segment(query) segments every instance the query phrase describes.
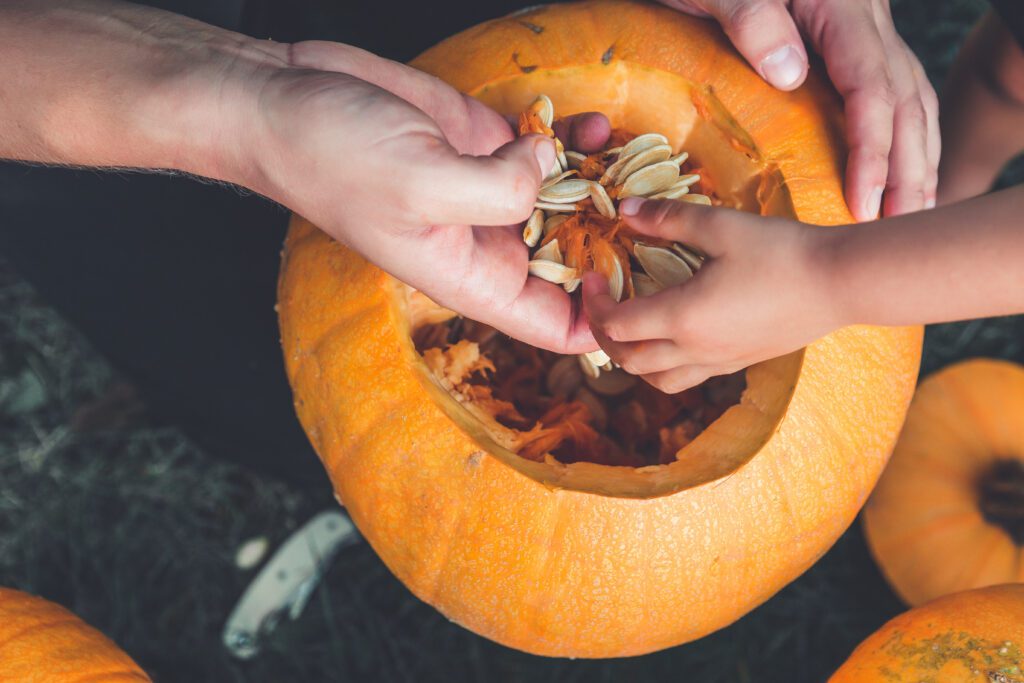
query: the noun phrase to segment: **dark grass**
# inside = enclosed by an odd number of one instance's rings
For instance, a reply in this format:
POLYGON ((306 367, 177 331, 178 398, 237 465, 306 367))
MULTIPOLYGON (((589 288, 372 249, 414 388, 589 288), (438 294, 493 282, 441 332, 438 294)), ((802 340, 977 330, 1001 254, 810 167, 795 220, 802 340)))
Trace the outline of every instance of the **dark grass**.
MULTIPOLYGON (((399 584, 364 543, 344 550, 299 621, 282 625, 256 660, 242 664, 225 654, 219 635, 227 614, 253 573, 236 569, 233 555, 242 541, 262 534, 276 544, 314 513, 334 504, 321 487, 309 490, 261 477, 205 455, 173 429, 155 427, 138 414, 115 373, 70 326, 51 310, 14 274, 0 265, 0 583, 45 595, 69 607, 116 639, 159 681, 559 681, 822 681, 868 633, 902 609, 872 563, 857 524, 805 575, 736 624, 698 642, 640 658, 606 661, 574 661, 536 658, 495 645, 450 623, 399 584), (120 396, 125 421, 98 429, 85 409, 101 396, 120 396)), ((964 33, 985 7, 981 1, 894 0, 897 21, 935 79, 942 78, 964 33)), ((926 373, 967 356, 994 356, 1024 361, 1024 317, 937 326, 928 330, 923 366, 926 373)))

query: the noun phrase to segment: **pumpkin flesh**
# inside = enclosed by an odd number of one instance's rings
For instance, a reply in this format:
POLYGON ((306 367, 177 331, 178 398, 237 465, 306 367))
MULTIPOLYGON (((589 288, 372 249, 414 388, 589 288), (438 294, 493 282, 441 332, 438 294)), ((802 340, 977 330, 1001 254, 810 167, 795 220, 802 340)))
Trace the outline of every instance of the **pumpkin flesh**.
MULTIPOLYGON (((484 423, 437 382, 411 339, 425 303, 402 285, 296 216, 286 242, 278 300, 285 360, 299 416, 350 515, 384 561, 413 592, 465 627, 512 647, 550 656, 605 657, 641 654, 698 638, 738 619, 808 568, 851 523, 886 462, 914 387, 922 330, 849 327, 799 352, 748 368, 742 398, 665 465, 633 467, 526 459, 499 444, 484 423)), ((551 96, 558 112, 602 111, 622 130, 660 132, 701 161, 721 198, 742 209, 826 224, 851 222, 842 194, 836 96, 815 78, 797 93, 778 93, 760 81, 712 24, 650 5, 611 1, 544 7, 468 30, 429 51, 414 63, 507 114, 517 114, 542 92, 551 96)))

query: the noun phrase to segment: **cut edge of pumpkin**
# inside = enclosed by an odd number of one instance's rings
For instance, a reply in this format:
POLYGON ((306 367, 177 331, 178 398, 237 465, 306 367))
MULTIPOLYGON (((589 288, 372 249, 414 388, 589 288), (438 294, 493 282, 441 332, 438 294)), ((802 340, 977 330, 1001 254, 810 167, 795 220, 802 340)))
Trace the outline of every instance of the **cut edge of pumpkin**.
MULTIPOLYGON (((579 72, 595 69, 594 65, 572 66, 493 81, 471 93, 499 112, 516 113, 527 108, 540 92, 558 92, 556 111, 570 114, 582 111, 603 111, 616 128, 665 133, 676 152, 685 148, 707 168, 721 197, 737 209, 763 214, 794 216, 792 202, 779 166, 763 158, 754 143, 709 88, 701 88, 675 74, 623 62, 611 72, 603 67, 600 89, 579 90, 570 84, 595 84, 593 78, 579 72)), ((485 421, 468 410, 438 383, 413 345, 409 306, 422 310, 423 302, 407 287, 392 280, 391 298, 396 320, 401 325, 404 352, 420 380, 446 414, 488 454, 544 486, 618 497, 653 498, 704 485, 726 478, 752 459, 779 428, 794 394, 804 358, 803 350, 746 368, 747 387, 740 400, 678 452, 674 463, 636 467, 603 465, 590 462, 563 463, 548 455, 543 461, 527 460, 500 444, 485 421)), ((438 317, 448 313, 439 308, 438 317)))

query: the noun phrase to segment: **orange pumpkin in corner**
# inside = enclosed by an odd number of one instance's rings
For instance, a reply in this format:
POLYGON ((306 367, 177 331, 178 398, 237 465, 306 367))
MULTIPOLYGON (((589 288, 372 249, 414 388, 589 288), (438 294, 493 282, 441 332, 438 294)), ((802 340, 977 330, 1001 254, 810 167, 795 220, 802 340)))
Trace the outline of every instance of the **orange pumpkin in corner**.
POLYGON ((927 681, 931 683, 1018 683, 1024 679, 1024 585, 1003 585, 949 595, 897 616, 862 643, 832 677, 828 683, 882 683, 927 681))
POLYGON ((123 652, 109 639, 64 608, 37 597, 10 589, 0 588, 0 681, 7 683, 69 683, 103 681, 148 683, 151 679, 123 652))
POLYGON ((952 365, 928 377, 919 387, 891 461, 865 509, 864 524, 869 547, 889 583, 905 602, 914 605, 951 593, 996 584, 1024 581, 1024 367, 1005 361, 975 359, 952 365))
MULTIPOLYGON (((284 356, 299 418, 328 471, 339 499, 384 562, 414 593, 466 628, 514 648, 549 656, 610 657, 642 654, 697 639, 744 616, 810 567, 852 522, 889 458, 915 386, 922 338, 921 329, 860 327, 842 330, 800 351, 672 398, 615 373, 581 377, 575 359, 555 359, 446 312, 295 216, 285 246, 278 296, 284 356)), ((826 225, 852 222, 842 194, 843 147, 838 97, 818 74, 793 94, 775 91, 750 70, 715 24, 657 6, 620 0, 537 7, 474 27, 430 49, 412 63, 505 114, 519 114, 545 93, 559 115, 598 110, 609 116, 622 145, 643 133, 661 133, 677 161, 686 150, 703 194, 715 204, 826 225)))

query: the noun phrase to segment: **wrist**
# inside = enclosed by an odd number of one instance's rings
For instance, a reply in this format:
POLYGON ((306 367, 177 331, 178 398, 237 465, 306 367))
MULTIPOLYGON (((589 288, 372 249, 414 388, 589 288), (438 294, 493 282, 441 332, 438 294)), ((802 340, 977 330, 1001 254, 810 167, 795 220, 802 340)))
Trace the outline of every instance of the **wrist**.
POLYGON ((821 301, 822 314, 831 329, 837 329, 862 322, 858 313, 856 298, 849 295, 852 290, 850 283, 851 271, 850 255, 852 251, 849 244, 856 226, 809 227, 808 234, 809 242, 808 259, 812 273, 811 283, 816 295, 821 301))

